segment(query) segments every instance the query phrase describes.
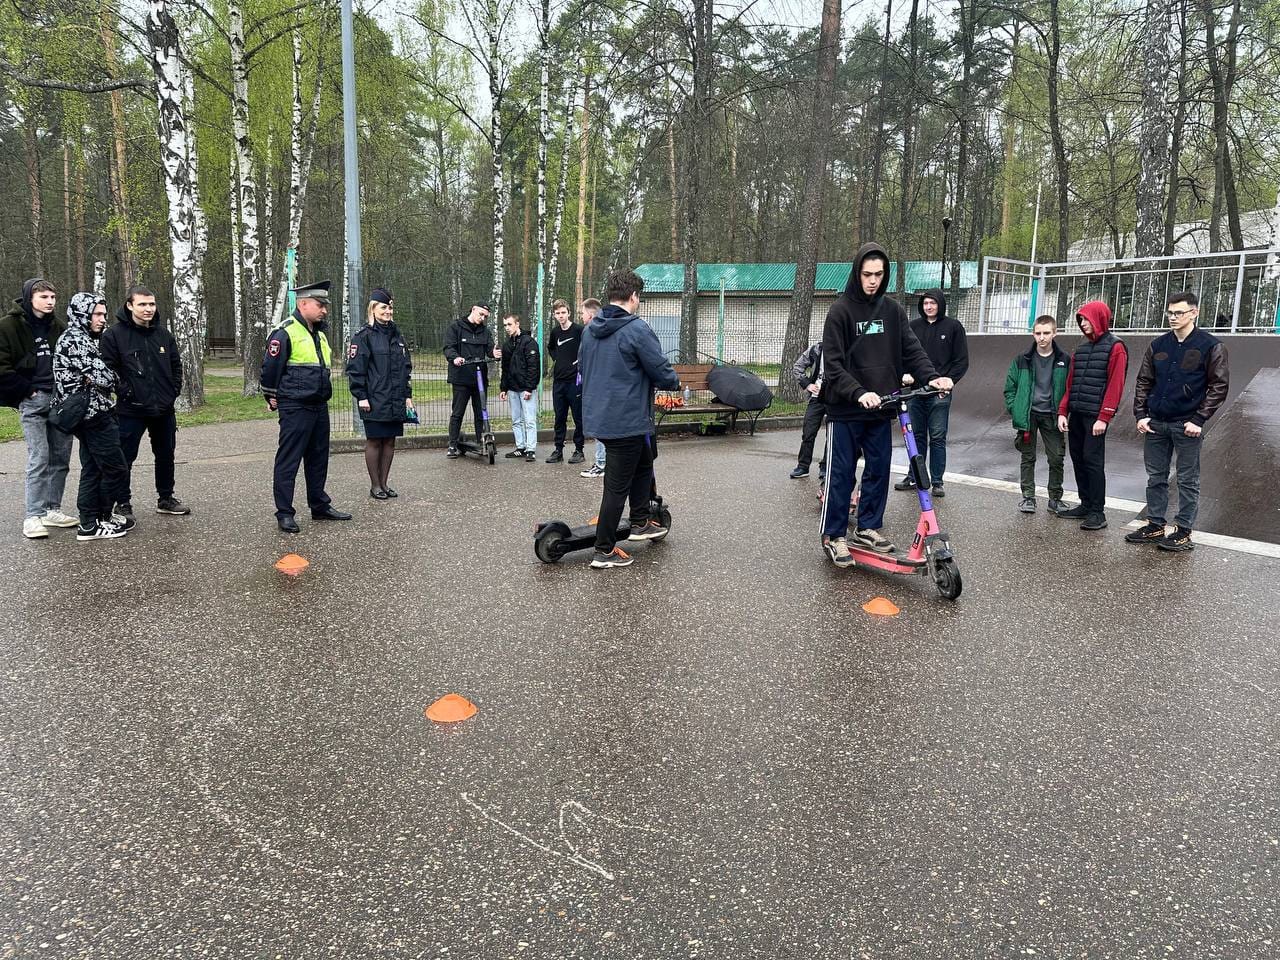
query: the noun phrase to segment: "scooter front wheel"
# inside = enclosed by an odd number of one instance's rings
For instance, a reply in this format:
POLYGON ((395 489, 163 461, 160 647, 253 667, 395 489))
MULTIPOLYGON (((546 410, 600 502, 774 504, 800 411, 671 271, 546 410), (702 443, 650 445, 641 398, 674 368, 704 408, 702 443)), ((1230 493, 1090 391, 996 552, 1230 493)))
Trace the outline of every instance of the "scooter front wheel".
POLYGON ((933 573, 933 578, 939 594, 944 598, 954 600, 960 596, 963 584, 960 572, 953 558, 948 558, 935 561, 933 573))
POLYGON ((492 440, 485 443, 485 449, 488 459, 489 465, 494 465, 496 458, 496 445, 492 440))

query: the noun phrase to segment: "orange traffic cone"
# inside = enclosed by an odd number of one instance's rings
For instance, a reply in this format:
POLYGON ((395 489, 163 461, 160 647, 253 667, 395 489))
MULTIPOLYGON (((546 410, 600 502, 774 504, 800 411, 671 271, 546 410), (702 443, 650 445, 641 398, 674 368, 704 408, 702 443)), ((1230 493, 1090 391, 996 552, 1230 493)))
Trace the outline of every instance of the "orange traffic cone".
POLYGON ((866 612, 873 615, 887 617, 899 615, 900 609, 888 599, 881 597, 877 597, 862 605, 862 609, 866 612))
POLYGON ((289 576, 297 576, 310 565, 308 560, 296 554, 290 553, 279 559, 275 564, 276 569, 289 576))
POLYGON ((465 697, 451 693, 440 698, 425 709, 425 716, 429 719, 442 723, 455 723, 469 718, 475 715, 477 711, 477 707, 465 697))

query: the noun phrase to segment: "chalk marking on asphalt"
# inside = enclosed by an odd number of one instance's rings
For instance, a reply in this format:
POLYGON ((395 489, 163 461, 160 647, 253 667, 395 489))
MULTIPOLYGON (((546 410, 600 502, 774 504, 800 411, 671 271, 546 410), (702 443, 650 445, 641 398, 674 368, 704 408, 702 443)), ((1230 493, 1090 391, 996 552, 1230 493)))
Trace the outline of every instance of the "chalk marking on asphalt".
POLYGON ((1265 696, 1270 696, 1270 692, 1264 689, 1252 681, 1242 679, 1232 674, 1214 663, 1211 667, 1227 678, 1240 685, 1246 685, 1251 687, 1265 696))
MULTIPOLYGON (((1198 544, 1266 558, 1280 559, 1280 544, 1252 540, 1207 532, 1195 531, 1194 540, 1198 544)), ((1021 493, 1020 483, 946 472, 943 481, 969 486, 1017 494, 1021 493)), ((1145 509, 1145 503, 1121 498, 1107 497, 1105 503, 1107 507, 1117 511, 1138 513, 1145 509)), ((1078 495, 1067 490, 1063 496, 1064 502, 1079 503, 1078 495)), ((906 475, 906 468, 895 464, 891 468, 891 474, 906 475)), ((1136 519, 1125 525, 1130 528, 1137 528, 1145 522, 1136 519)), ((1037 486, 1037 495, 1047 497, 1047 487, 1037 486)))
POLYGON ((569 852, 565 853, 530 837, 499 818, 474 801, 466 791, 460 794, 462 801, 486 820, 496 825, 528 845, 547 854, 564 860, 610 881, 615 881, 615 875, 598 862, 592 860, 581 853, 578 846, 571 841, 566 834, 566 811, 570 812, 579 822, 586 823, 583 814, 598 818, 616 827, 627 830, 663 834, 661 830, 631 824, 596 813, 577 801, 569 800, 562 803, 559 810, 558 823, 559 834, 557 838, 569 852))

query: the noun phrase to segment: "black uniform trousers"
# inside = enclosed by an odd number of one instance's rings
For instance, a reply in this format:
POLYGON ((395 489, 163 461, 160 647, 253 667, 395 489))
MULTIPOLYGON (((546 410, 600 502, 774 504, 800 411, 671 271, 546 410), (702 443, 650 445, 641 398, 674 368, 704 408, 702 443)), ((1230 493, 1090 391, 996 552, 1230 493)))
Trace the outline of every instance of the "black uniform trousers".
POLYGON ((313 512, 331 503, 325 489, 329 459, 329 444, 330 422, 327 404, 300 404, 282 400, 278 403, 280 432, 273 479, 273 491, 278 519, 295 516, 293 504, 296 476, 300 462, 304 469, 308 505, 313 512))
POLYGON ((1097 417, 1071 412, 1068 417, 1068 443, 1078 492, 1082 505, 1091 513, 1104 513, 1106 494, 1105 457, 1106 432, 1096 437, 1092 433, 1093 424, 1097 417))
POLYGON ((602 500, 598 517, 595 546, 598 551, 606 553, 614 549, 624 504, 630 500, 630 521, 633 526, 646 524, 650 518, 650 500, 654 490, 653 451, 649 436, 639 436, 603 440, 607 453, 602 500))
POLYGON ((450 446, 455 446, 460 438, 462 421, 469 402, 473 410, 477 438, 483 433, 482 396, 478 386, 473 384, 452 384, 453 395, 448 437, 450 446))
MULTIPOLYGON (((136 460, 144 433, 149 434, 155 465, 155 477, 157 494, 160 499, 172 497, 175 485, 176 414, 172 411, 153 417, 137 417, 119 414, 120 441, 126 462, 131 470, 136 460)), ((122 503, 131 503, 131 491, 127 483, 122 503)))
MULTIPOLYGON (((802 430, 802 440, 797 461, 797 465, 807 469, 811 464, 816 437, 822 426, 826 412, 825 404, 815 399, 809 401, 805 413, 802 430)), ((824 453, 820 467, 825 473, 826 461, 824 444, 824 453)))
POLYGON ((582 389, 575 379, 565 380, 554 380, 552 392, 554 413, 554 445, 556 450, 563 450, 567 431, 567 419, 571 410, 574 421, 574 448, 582 451, 585 438, 582 423, 582 389))

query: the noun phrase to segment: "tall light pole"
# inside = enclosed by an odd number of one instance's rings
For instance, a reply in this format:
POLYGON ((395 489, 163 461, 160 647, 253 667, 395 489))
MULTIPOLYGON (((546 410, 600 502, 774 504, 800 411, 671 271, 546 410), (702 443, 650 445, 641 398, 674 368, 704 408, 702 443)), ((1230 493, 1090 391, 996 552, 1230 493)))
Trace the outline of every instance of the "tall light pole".
POLYGON ((356 115, 357 111, 354 60, 354 38, 352 0, 341 0, 341 39, 344 151, 344 202, 348 289, 346 298, 350 308, 350 316, 344 318, 349 335, 359 330, 364 301, 362 294, 362 248, 356 115))

